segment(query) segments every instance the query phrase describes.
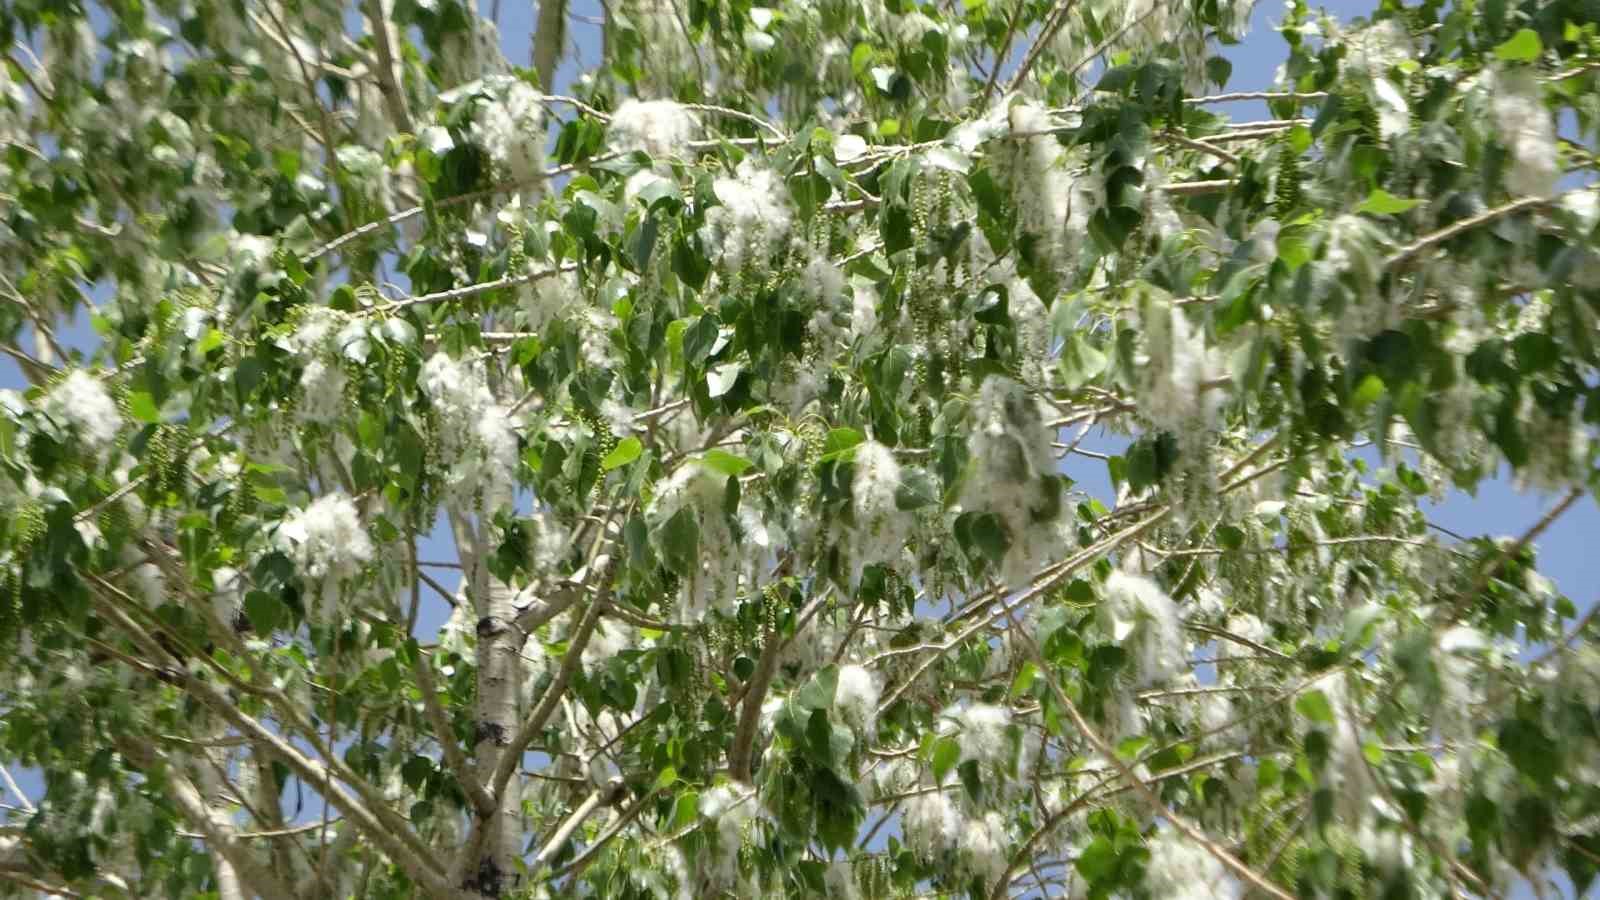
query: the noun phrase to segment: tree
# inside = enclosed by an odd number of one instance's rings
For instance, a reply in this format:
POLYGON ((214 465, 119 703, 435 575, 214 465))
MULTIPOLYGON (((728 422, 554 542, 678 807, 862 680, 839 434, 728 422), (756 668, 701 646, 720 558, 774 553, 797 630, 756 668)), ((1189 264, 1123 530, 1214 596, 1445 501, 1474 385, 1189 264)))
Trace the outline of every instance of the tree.
POLYGON ((1381 4, 1348 25, 1291 0, 1280 16, 1285 60, 1271 92, 1222 94, 1249 0, 742 2, 615 0, 605 7, 603 59, 564 95, 547 93, 568 42, 566 5, 540 2, 529 70, 507 63, 494 25, 462 2, 9 2, 0 9, 0 335, 27 388, 0 393, 0 759, 42 780, 0 826, 0 880, 9 892, 112 897, 954 896, 1491 896, 1562 869, 1582 894, 1600 867, 1600 628, 1537 572, 1533 541, 1595 485, 1600 196, 1591 186, 1600 93, 1600 17, 1591 1, 1381 4), (1493 477, 1501 466, 1557 499, 1533 530, 1498 540, 1430 531, 1422 500, 1493 477), (97 334, 92 353, 64 347, 66 322, 85 314, 97 334), (1116 502, 1092 499, 1073 480, 1105 465, 1116 502), (1096 429, 1127 437, 1106 455, 1081 444, 1096 429), (1267 121, 1229 118, 1244 101, 1265 101, 1267 121), (455 553, 420 550, 443 521, 455 553))

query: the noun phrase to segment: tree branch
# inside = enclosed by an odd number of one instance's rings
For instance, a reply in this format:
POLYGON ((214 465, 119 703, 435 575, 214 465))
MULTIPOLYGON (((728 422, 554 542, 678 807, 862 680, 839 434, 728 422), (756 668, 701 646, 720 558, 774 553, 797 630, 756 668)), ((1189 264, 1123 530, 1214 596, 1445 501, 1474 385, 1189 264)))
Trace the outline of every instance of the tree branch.
POLYGON ((565 20, 567 9, 567 0, 537 0, 537 19, 533 35, 532 56, 535 71, 538 77, 540 89, 547 92, 555 90, 553 81, 565 43, 565 20))
POLYGON ((159 764, 164 771, 168 795, 191 823, 203 832, 210 847, 251 885, 252 890, 267 900, 295 900, 297 893, 279 879, 275 872, 258 864, 247 847, 239 840, 235 829, 225 818, 210 808, 191 779, 153 749, 151 745, 134 741, 125 737, 118 737, 116 741, 120 753, 147 772, 159 764))
POLYGON ((1243 879, 1277 900, 1296 900, 1293 896, 1266 879, 1209 838, 1183 816, 1167 807, 1156 793, 1121 759, 1116 750, 1091 727, 1062 688, 1052 666, 1045 660, 1036 642, 1024 629, 1018 629, 1016 633, 1045 677, 1053 695, 1083 736, 1151 806, 1180 833, 1204 849, 1227 868, 1243 879))
POLYGON ((1038 35, 1026 53, 1020 67, 1008 84, 1007 93, 1016 91, 1027 77, 1043 50, 1055 36, 1066 21, 1074 4, 1074 0, 1058 0, 1051 16, 1047 18, 1038 35))
POLYGON ((624 790, 624 784, 620 777, 612 779, 607 785, 595 788, 583 802, 560 824, 534 857, 533 867, 541 866, 560 849, 584 820, 603 804, 615 802, 624 790))
POLYGON ((1384 268, 1393 268, 1406 264, 1420 254, 1469 230, 1523 210, 1535 209, 1552 203, 1554 199, 1543 197, 1523 197, 1500 206, 1460 220, 1446 227, 1431 233, 1405 246, 1384 260, 1384 268))
POLYGON ((394 46, 397 35, 390 20, 384 0, 364 0, 363 6, 373 37, 378 59, 377 80, 391 119, 401 133, 413 133, 413 128, 398 76, 399 68, 394 46))
POLYGON ((1574 487, 1555 505, 1518 538, 1510 544, 1502 548, 1493 560, 1483 568, 1469 589, 1458 597, 1455 602, 1441 608, 1441 614, 1438 621, 1444 624, 1456 622, 1466 611, 1467 605, 1485 590, 1503 567, 1546 530, 1579 499, 1585 494, 1583 487, 1574 487))
POLYGON ((238 705, 220 694, 211 685, 190 675, 181 662, 114 604, 102 601, 98 606, 125 633, 155 659, 168 658, 179 664, 163 670, 164 676, 279 757, 307 784, 326 785, 329 801, 400 866, 408 875, 436 897, 462 897, 442 878, 443 868, 411 830, 405 820, 386 807, 369 808, 346 790, 343 783, 330 780, 330 768, 353 784, 360 782, 334 759, 325 765, 302 754, 281 736, 239 710, 238 705))

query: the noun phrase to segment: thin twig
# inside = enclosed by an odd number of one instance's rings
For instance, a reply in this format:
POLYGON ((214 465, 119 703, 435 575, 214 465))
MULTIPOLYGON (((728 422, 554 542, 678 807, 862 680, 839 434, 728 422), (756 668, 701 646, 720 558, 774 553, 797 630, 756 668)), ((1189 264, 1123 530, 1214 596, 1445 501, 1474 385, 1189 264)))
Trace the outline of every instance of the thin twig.
POLYGON ((1540 197, 1524 197, 1460 220, 1406 245, 1383 261, 1385 268, 1397 267, 1408 262, 1420 254, 1469 230, 1521 211, 1543 207, 1555 202, 1554 198, 1540 197))
POLYGON ((1038 35, 1025 55, 1021 65, 1008 84, 1007 93, 1016 91, 1026 78, 1045 47, 1049 44, 1066 21, 1074 4, 1074 0, 1058 0, 1051 16, 1047 18, 1038 35))
POLYGON ((1586 493, 1582 487, 1573 487, 1567 495, 1547 512, 1516 540, 1502 548, 1490 564, 1484 567, 1468 590, 1457 597, 1455 602, 1442 607, 1439 621, 1445 624, 1452 623, 1466 612, 1467 605, 1483 592, 1506 564, 1546 530, 1580 498, 1586 493))
POLYGON ((370 308, 368 312, 390 312, 401 308, 430 303, 450 302, 538 280, 567 272, 576 271, 577 263, 564 263, 553 267, 464 286, 434 293, 385 301, 370 308))
POLYGON ((1001 70, 1009 53, 1022 12, 1026 4, 1022 3, 1017 3, 1009 22, 1001 45, 996 57, 993 69, 989 74, 979 104, 979 109, 986 109, 1001 70))
POLYGON ((1313 101, 1326 99, 1328 94, 1324 92, 1243 91, 1245 92, 1233 92, 1197 97, 1184 98, 1182 102, 1187 105, 1197 105, 1241 101, 1267 101, 1276 100, 1313 101))
POLYGON ((1037 644, 1024 628, 1016 632, 1043 674, 1052 693, 1082 735, 1154 809, 1185 837, 1197 844, 1234 873, 1277 900, 1295 900, 1292 896, 1244 863, 1208 837, 1185 817, 1168 807, 1161 799, 1121 758, 1113 747, 1092 728, 1060 685, 1053 668, 1044 658, 1037 644))

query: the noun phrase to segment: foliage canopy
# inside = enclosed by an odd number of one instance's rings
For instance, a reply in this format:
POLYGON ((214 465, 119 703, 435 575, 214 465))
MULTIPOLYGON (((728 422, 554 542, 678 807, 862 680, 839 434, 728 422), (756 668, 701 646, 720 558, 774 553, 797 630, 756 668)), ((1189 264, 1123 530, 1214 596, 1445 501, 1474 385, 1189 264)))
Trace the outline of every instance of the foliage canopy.
POLYGON ((39 772, 44 788, 0 824, 0 891, 139 897, 1244 896, 1491 896, 1562 869, 1582 893, 1600 870, 1600 656, 1595 625, 1538 574, 1532 541, 1596 485, 1600 195, 1591 186, 1600 102, 1600 11, 1592 0, 1383 3, 1347 24, 1291 0, 1281 12, 1283 64, 1270 92, 1232 95, 1218 44, 1243 37, 1249 0, 781 0, 611 0, 602 19, 603 59, 563 96, 544 93, 579 23, 561 2, 540 2, 528 69, 507 62, 495 26, 459 0, 8 1, 0 25, 0 340, 29 385, 0 397, 0 761, 39 772), (1462 539, 1430 531, 1420 503, 1501 469, 1559 498, 1533 532, 1462 539), (62 346, 64 324, 86 310, 99 342, 89 355, 62 346), (1108 506, 1073 480, 1104 465, 1117 493, 1108 506), (1128 440, 1104 461, 1080 443, 1101 428, 1128 440), (442 521, 455 549, 444 561, 418 549, 442 521), (1239 122, 1227 111, 1263 100, 1270 118, 1239 122))

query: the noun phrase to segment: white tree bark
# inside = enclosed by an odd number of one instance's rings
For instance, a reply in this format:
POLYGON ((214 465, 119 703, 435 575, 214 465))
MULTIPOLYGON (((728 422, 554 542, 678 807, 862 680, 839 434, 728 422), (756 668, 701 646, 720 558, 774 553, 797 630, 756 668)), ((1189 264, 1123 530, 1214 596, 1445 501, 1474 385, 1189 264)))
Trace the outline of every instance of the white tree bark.
MULTIPOLYGON (((467 582, 463 586, 477 616, 477 714, 475 728, 473 770, 478 783, 492 790, 495 773, 510 748, 512 737, 517 731, 521 709, 521 632, 516 626, 515 590, 487 572, 488 524, 480 520, 475 526, 465 515, 453 511, 451 521, 467 582)), ((517 864, 522 836, 520 779, 511 779, 492 799, 494 806, 487 816, 480 812, 459 863, 461 885, 486 897, 501 897, 518 885, 517 864)))

